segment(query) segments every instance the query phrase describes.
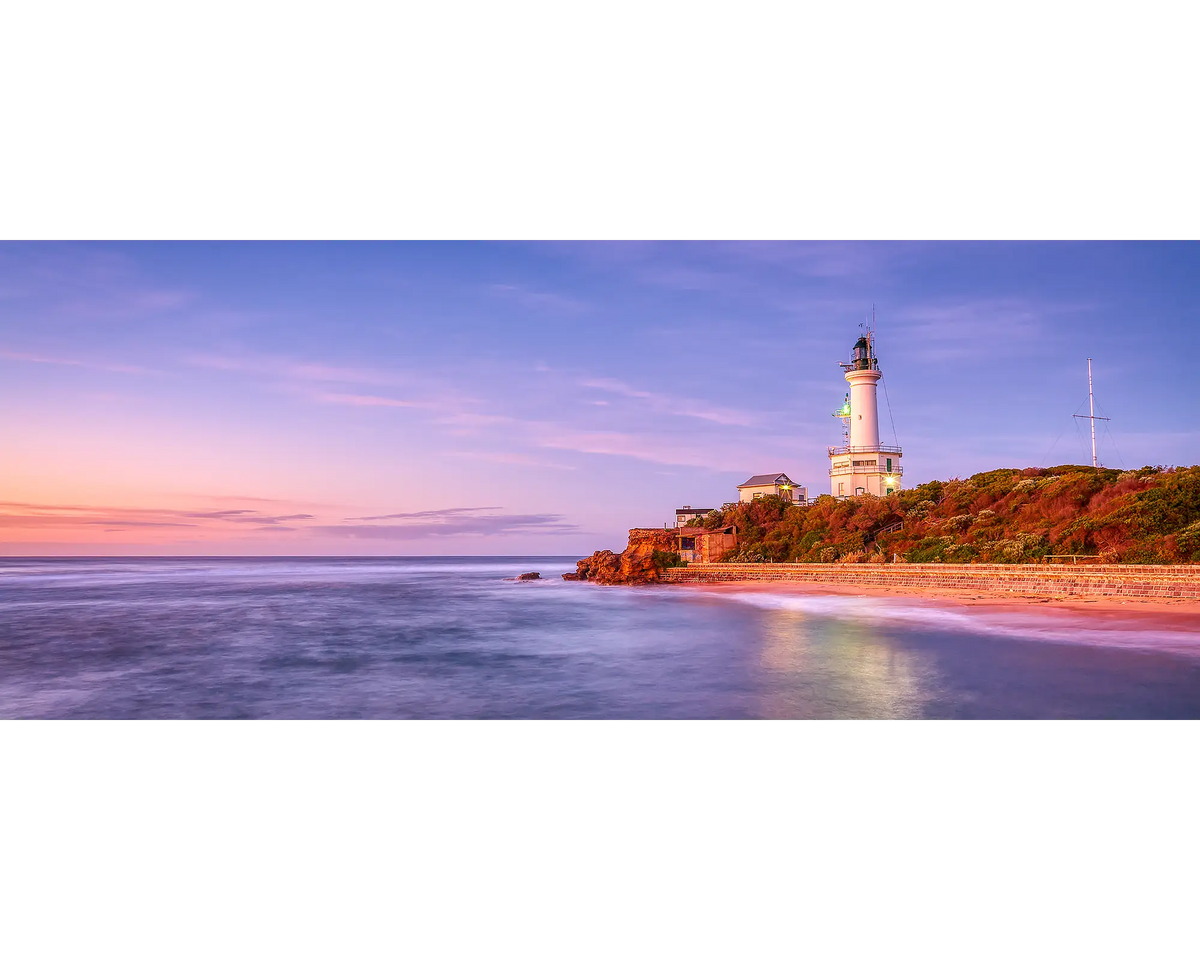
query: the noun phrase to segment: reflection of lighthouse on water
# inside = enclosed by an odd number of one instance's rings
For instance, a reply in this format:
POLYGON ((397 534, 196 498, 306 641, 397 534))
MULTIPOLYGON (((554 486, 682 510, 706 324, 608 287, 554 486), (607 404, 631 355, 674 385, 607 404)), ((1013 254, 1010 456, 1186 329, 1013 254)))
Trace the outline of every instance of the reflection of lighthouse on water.
POLYGON ((885 496, 898 490, 903 470, 900 464, 902 453, 900 446, 880 445, 877 396, 877 385, 882 376, 874 348, 874 331, 872 326, 855 343, 850 362, 840 364, 850 388, 848 404, 835 414, 849 424, 841 447, 829 447, 831 492, 836 497, 866 495, 885 496))

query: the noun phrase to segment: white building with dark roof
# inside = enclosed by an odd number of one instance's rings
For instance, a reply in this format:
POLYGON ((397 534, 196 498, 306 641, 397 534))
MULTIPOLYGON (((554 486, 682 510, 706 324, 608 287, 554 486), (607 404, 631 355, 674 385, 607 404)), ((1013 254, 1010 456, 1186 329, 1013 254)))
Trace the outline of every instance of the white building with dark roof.
POLYGON ((767 496, 778 496, 796 503, 805 503, 807 499, 807 487, 797 485, 784 473, 751 476, 745 483, 738 485, 739 502, 749 502, 767 496))
POLYGON ((716 508, 695 508, 689 505, 685 505, 684 507, 676 509, 676 528, 690 526, 696 521, 714 512, 716 508))

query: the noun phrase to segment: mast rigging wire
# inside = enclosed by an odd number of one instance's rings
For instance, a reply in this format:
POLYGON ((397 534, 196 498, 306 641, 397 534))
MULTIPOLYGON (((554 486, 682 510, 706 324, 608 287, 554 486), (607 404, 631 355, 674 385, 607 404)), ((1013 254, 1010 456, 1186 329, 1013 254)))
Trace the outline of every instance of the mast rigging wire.
POLYGON ((887 403, 889 415, 893 431, 894 446, 899 446, 898 439, 891 408, 885 379, 881 373, 880 381, 884 388, 885 394, 885 400, 887 403))

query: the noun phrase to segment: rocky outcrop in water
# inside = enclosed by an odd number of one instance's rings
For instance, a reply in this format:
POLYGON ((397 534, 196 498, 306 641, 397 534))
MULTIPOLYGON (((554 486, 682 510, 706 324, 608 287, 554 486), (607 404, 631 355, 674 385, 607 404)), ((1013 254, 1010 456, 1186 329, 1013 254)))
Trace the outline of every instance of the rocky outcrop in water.
POLYGON ((589 557, 577 562, 577 573, 563 575, 564 580, 580 580, 609 585, 616 584, 633 584, 658 582, 661 578, 659 565, 655 561, 654 554, 659 551, 668 552, 674 549, 674 531, 655 528, 634 528, 629 531, 629 546, 619 555, 609 550, 598 551, 589 557))

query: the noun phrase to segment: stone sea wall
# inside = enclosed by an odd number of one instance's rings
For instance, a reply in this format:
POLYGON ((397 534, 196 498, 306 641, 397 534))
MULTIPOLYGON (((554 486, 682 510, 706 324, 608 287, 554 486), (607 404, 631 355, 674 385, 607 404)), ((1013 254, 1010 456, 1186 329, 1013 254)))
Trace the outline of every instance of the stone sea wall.
POLYGON ((1200 599, 1200 565, 1078 564, 819 564, 695 563, 661 572, 662 583, 713 583, 747 581, 779 581, 848 586, 910 588, 993 592, 1050 596, 1123 597, 1149 599, 1200 599))

